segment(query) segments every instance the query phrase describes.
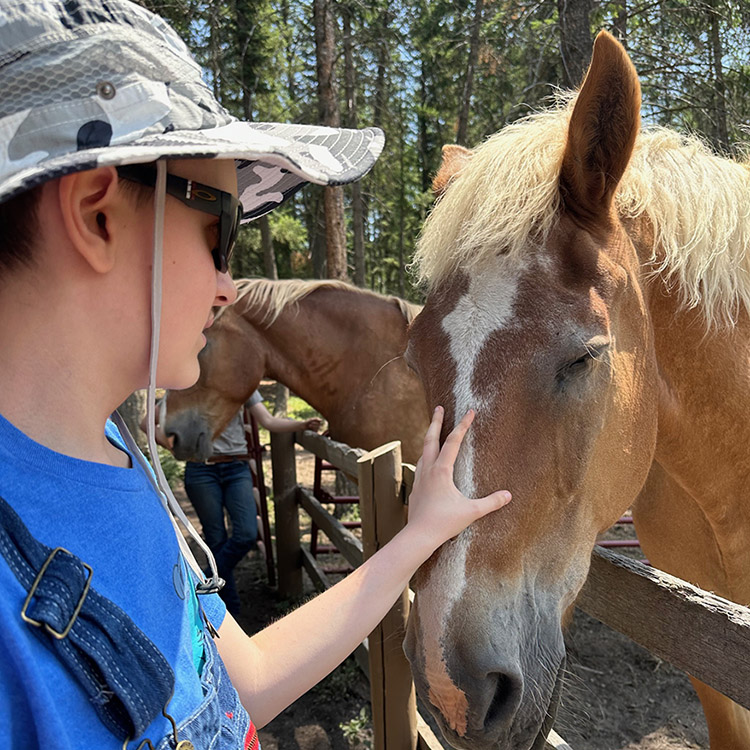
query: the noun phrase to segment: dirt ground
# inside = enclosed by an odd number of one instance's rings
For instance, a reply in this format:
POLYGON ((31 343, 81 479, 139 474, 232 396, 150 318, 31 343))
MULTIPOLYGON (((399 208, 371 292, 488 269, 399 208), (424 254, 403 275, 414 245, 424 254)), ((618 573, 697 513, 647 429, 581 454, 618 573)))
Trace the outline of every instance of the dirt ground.
MULTIPOLYGON (((619 634, 578 610, 566 638, 569 652, 567 682, 556 725, 557 732, 576 750, 708 750, 708 737, 700 705, 686 676, 619 634)), ((369 710, 369 686, 351 658, 321 684, 300 699, 261 731, 263 750, 365 750, 370 747, 369 710)), ((267 584, 265 566, 258 553, 252 553, 237 569, 238 588, 243 601, 243 611, 239 622, 248 633, 255 632, 297 604, 282 600, 267 584)), ((312 456, 299 452, 298 457, 298 482, 312 486, 312 456)), ((632 527, 616 529, 612 536, 622 538, 632 534, 632 527)), ((271 485, 270 459, 266 458, 266 485, 271 485)))

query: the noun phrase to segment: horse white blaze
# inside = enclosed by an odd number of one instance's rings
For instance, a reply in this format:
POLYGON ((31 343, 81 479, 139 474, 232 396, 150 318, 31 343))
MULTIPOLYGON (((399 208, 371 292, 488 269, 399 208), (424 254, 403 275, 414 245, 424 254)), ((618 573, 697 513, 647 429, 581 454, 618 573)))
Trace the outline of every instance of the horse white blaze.
MULTIPOLYGON (((462 736, 466 735, 468 703, 464 691, 457 687, 449 675, 442 643, 447 622, 466 585, 466 559, 473 534, 470 527, 440 550, 439 557, 426 583, 419 592, 419 619, 424 647, 425 675, 429 685, 429 699, 440 711, 452 729, 462 736)), ((459 301, 453 311, 444 318, 442 325, 450 340, 450 352, 456 364, 456 379, 454 385, 454 417, 457 421, 471 408, 478 412, 488 405, 471 389, 475 361, 491 334, 511 323, 521 267, 507 268, 507 264, 499 264, 500 268, 476 274, 471 278, 468 291, 459 301)), ((476 495, 474 475, 474 435, 471 429, 463 442, 454 467, 454 481, 459 490, 471 497, 476 495)))

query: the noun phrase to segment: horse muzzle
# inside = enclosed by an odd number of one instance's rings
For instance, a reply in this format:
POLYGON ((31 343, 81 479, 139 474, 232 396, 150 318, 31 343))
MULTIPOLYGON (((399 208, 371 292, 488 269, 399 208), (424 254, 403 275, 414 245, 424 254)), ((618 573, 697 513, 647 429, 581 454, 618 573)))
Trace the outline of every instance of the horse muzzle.
POLYGON ((196 412, 189 410, 178 414, 173 417, 168 417, 165 426, 165 434, 173 439, 172 452, 177 459, 201 462, 212 456, 212 444, 208 422, 203 416, 196 412))
POLYGON ((424 632, 420 619, 419 594, 409 622, 404 648, 411 665, 418 694, 435 718, 448 742, 460 750, 541 750, 556 716, 565 662, 565 650, 559 618, 534 608, 523 617, 523 606, 509 610, 495 610, 490 620, 478 626, 465 613, 461 616, 461 602, 457 603, 438 638, 424 632))

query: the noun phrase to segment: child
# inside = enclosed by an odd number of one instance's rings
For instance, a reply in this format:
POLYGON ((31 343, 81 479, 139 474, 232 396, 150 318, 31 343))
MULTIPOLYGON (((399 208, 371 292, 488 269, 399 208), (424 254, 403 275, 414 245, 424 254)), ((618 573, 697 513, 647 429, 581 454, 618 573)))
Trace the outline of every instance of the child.
POLYGON ((348 578, 257 635, 248 637, 222 606, 215 571, 207 582, 174 527, 166 485, 156 481, 123 427, 117 428, 107 417, 129 393, 148 384, 152 413, 154 387, 182 388, 195 382, 212 306, 230 304, 236 293, 226 270, 239 220, 259 217, 295 192, 305 181, 340 185, 366 173, 383 145, 380 131, 335 131, 305 126, 237 123, 213 99, 183 44, 163 20, 124 0, 0 0, 0 330, 0 644, 0 745, 5 748, 239 748, 258 747, 254 726, 262 726, 336 666, 377 623, 431 552, 474 520, 508 502, 507 492, 469 501, 452 486, 452 465, 472 417, 469 413, 439 449, 442 410, 437 410, 426 437, 406 529, 348 578))

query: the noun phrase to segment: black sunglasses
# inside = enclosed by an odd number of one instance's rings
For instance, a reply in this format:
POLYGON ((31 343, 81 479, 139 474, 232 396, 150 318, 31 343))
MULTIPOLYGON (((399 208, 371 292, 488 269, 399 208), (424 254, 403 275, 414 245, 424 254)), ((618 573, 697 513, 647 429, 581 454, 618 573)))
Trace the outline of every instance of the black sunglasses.
MULTIPOLYGON (((216 269, 226 274, 243 214, 242 206, 236 196, 228 192, 167 173, 166 182, 166 192, 175 197, 191 208, 219 217, 219 231, 218 246, 211 251, 216 269)), ((150 187, 156 187, 156 168, 148 165, 128 165, 117 167, 118 174, 121 178, 150 187)))

